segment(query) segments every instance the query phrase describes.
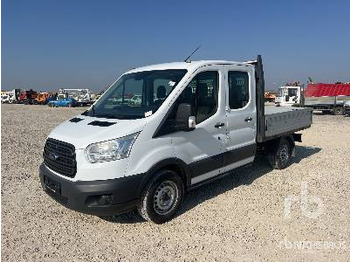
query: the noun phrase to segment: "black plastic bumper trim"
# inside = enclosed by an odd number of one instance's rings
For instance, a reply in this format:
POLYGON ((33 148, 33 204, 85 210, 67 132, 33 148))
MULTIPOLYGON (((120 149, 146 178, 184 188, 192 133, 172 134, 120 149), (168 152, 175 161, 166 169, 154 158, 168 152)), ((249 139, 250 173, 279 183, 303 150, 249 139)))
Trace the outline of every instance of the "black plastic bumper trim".
POLYGON ((58 202, 68 208, 80 212, 100 216, 104 216, 124 213, 134 209, 139 201, 140 193, 138 189, 140 184, 146 174, 141 174, 133 176, 120 178, 109 180, 85 181, 78 181, 72 182, 66 179, 61 178, 48 169, 43 163, 39 169, 39 174, 42 187, 46 193, 58 202), (88 206, 86 202, 89 196, 104 195, 109 195, 113 194, 113 201, 110 205, 98 206, 88 206), (46 183, 44 182, 45 176, 47 179, 46 183))

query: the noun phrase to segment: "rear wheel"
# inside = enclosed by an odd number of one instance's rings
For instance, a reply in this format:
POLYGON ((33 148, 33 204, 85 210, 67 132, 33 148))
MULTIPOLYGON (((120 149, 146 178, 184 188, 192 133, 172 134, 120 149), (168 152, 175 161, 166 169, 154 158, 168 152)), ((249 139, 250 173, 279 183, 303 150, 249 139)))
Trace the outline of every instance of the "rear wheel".
POLYGON ((281 138, 275 149, 272 152, 267 155, 270 166, 275 169, 283 169, 287 167, 291 163, 291 159, 292 155, 291 156, 292 149, 291 151, 291 146, 288 140, 284 138, 281 138))
POLYGON ((337 115, 343 115, 344 113, 344 108, 342 107, 336 107, 334 111, 334 114, 337 115))
POLYGON ((182 202, 184 194, 184 186, 182 180, 177 173, 169 170, 162 170, 155 175, 153 180, 147 185, 141 196, 140 202, 138 206, 138 211, 141 216, 146 220, 159 224, 169 221, 174 215, 180 206, 182 202))

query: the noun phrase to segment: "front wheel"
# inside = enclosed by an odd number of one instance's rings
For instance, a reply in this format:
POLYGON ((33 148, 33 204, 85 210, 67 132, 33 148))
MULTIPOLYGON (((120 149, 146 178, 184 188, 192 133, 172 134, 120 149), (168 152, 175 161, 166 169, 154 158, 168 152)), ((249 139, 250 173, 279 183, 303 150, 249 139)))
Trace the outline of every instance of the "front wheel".
POLYGON ((177 173, 169 170, 163 170, 156 174, 155 174, 154 178, 146 187, 141 196, 140 202, 138 206, 138 212, 145 220, 153 222, 159 224, 169 221, 173 216, 176 212, 180 206, 182 202, 184 194, 184 186, 182 180, 177 173))

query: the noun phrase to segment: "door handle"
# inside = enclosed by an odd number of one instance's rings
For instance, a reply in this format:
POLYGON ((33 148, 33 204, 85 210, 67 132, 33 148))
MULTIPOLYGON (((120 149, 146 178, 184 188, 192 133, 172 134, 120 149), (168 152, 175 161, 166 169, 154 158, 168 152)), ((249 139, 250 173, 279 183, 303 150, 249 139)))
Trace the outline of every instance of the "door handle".
POLYGON ((244 118, 246 119, 243 121, 248 122, 252 121, 252 117, 246 117, 248 118, 244 118))
POLYGON ((215 124, 215 128, 220 128, 224 126, 225 124, 221 122, 219 122, 215 124))

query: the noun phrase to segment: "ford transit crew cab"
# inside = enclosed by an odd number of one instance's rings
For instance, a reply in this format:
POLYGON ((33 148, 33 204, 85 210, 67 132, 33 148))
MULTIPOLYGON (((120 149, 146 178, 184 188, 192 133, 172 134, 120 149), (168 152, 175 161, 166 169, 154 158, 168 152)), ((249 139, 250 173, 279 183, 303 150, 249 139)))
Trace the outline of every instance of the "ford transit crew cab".
POLYGON ((251 164, 259 150, 266 153, 271 166, 281 169, 287 167, 294 152, 294 141, 301 141, 301 135, 294 132, 310 127, 312 118, 312 110, 302 108, 280 108, 264 106, 264 80, 261 56, 256 61, 244 62, 216 61, 198 61, 161 64, 138 68, 127 72, 114 82, 104 94, 85 112, 61 124, 53 130, 47 139, 43 154, 44 160, 40 168, 40 178, 42 186, 46 193, 66 207, 83 213, 105 216, 126 212, 136 208, 144 219, 157 223, 162 223, 171 219, 180 206, 186 191, 226 174, 236 168, 251 164), (136 104, 134 97, 138 98, 136 104))

